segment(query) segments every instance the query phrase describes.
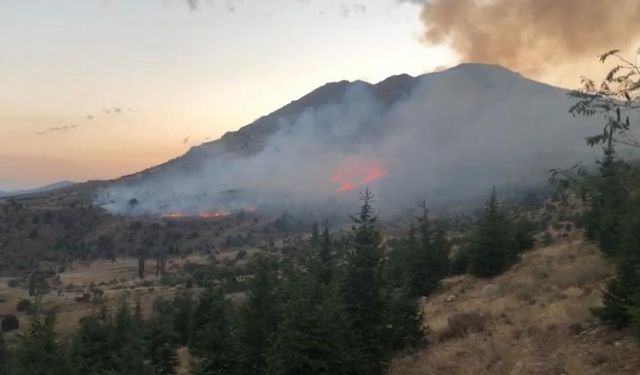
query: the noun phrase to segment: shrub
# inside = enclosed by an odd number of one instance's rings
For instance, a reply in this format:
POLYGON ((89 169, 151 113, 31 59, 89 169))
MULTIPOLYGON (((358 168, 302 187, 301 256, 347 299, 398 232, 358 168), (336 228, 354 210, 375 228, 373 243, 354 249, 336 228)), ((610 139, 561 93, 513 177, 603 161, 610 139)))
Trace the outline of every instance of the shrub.
POLYGON ((244 250, 242 250, 238 252, 236 256, 236 260, 241 260, 245 258, 246 258, 247 254, 248 253, 244 250))
POLYGON ((16 288, 20 286, 20 281, 17 279, 12 279, 8 281, 7 284, 10 288, 16 288))
POLYGON ((29 314, 31 313, 33 309, 33 305, 31 300, 27 299, 21 299, 18 303, 16 309, 19 312, 23 312, 29 314))
POLYGON ((20 324, 18 318, 13 314, 7 314, 3 319, 1 324, 0 329, 3 332, 8 332, 19 329, 20 324))

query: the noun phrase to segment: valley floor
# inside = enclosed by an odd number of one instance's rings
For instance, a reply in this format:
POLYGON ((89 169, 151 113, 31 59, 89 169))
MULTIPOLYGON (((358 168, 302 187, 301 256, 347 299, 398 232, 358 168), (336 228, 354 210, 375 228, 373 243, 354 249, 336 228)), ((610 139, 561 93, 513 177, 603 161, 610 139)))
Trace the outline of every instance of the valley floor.
POLYGON ((613 272, 612 266, 603 259, 595 246, 576 237, 527 253, 521 262, 504 274, 488 281, 462 276, 446 279, 441 292, 423 301, 424 322, 431 330, 431 343, 427 349, 398 358, 392 363, 391 375, 478 375, 482 374, 501 375, 557 374, 574 375, 640 375, 640 347, 629 332, 612 330, 599 324, 592 316, 590 309, 601 305, 602 287, 613 272), (461 332, 448 324, 450 319, 462 312, 473 312, 467 316, 483 318, 469 326, 475 329, 461 332))

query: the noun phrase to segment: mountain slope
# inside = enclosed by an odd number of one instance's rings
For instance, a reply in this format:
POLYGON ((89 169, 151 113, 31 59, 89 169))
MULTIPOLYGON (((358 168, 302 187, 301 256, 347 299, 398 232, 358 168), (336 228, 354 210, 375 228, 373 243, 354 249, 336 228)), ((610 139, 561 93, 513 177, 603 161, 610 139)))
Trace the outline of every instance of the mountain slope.
POLYGON ((55 183, 54 183, 37 188, 31 189, 20 190, 12 191, 0 191, 0 197, 6 197, 13 196, 34 194, 48 192, 76 185, 76 183, 71 181, 60 181, 55 183))
POLYGON ((602 288, 614 270, 613 264, 604 259, 597 247, 583 241, 580 234, 574 234, 569 238, 549 246, 536 249, 525 255, 520 263, 502 275, 490 280, 476 279, 468 275, 445 279, 442 290, 423 302, 424 323, 431 328, 430 338, 434 343, 424 351, 395 360, 390 373, 396 375, 439 374, 461 375, 466 374, 511 374, 515 375, 538 374, 594 375, 601 374, 636 375, 640 366, 640 349, 631 332, 614 330, 599 324, 589 309, 601 305, 602 288), (455 334, 448 322, 451 317, 470 312, 486 316, 480 331, 455 334))
POLYGON ((584 145, 584 137, 600 130, 599 119, 572 118, 567 111, 573 102, 563 90, 532 81, 499 66, 475 64, 464 64, 446 71, 415 77, 405 75, 395 76, 376 84, 359 81, 330 83, 235 132, 229 132, 218 140, 193 148, 183 156, 139 174, 127 177, 101 192, 96 202, 114 212, 137 214, 212 209, 232 209, 257 208, 278 210, 307 208, 342 211, 352 192, 369 185, 389 204, 382 208, 388 212, 402 210, 425 198, 444 204, 476 199, 493 185, 526 187, 544 182, 548 169, 567 165, 579 160, 593 161, 595 153, 584 145), (135 198, 140 203, 134 210, 126 203, 135 198))

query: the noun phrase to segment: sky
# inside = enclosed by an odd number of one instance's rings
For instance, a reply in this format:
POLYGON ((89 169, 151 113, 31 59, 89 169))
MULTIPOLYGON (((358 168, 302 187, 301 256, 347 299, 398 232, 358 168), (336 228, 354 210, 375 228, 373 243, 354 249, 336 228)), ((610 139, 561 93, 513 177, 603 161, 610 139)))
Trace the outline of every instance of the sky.
POLYGON ((595 68, 598 54, 612 48, 640 47, 640 8, 635 0, 618 0, 615 7, 607 0, 305 0, 3 0, 0 20, 0 190, 34 187, 61 180, 79 181, 115 178, 145 169, 181 155, 191 147, 215 139, 277 109, 328 82, 360 79, 374 83, 396 74, 420 75, 465 62, 496 63, 546 83, 568 88, 578 88, 579 76, 603 71, 603 67, 595 68))
POLYGON ((173 0, 4 0, 0 20, 0 190, 32 187, 59 180, 109 179, 138 171, 180 155, 191 147, 237 129, 330 81, 361 79, 374 82, 398 73, 421 74, 454 62, 453 52, 443 47, 425 47, 420 40, 421 26, 417 4, 399 4, 394 0, 369 0, 365 2, 342 0, 199 1, 173 0))

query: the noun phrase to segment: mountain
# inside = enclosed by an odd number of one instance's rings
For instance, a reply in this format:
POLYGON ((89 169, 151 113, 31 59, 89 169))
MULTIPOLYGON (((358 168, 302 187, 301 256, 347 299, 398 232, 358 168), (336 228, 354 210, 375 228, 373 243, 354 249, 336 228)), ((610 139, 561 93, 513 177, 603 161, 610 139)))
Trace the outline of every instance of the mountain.
POLYGON ((598 151, 586 147, 583 138, 600 130, 600 119, 573 117, 567 112, 573 102, 565 90, 530 80, 500 66, 477 64, 464 64, 445 71, 414 77, 403 75, 394 76, 376 84, 359 81, 330 83, 234 132, 227 133, 218 140, 195 147, 184 155, 159 166, 122 179, 100 191, 95 202, 113 212, 158 214, 166 212, 257 208, 278 210, 307 208, 326 210, 342 210, 365 185, 374 188, 386 212, 412 207, 425 197, 436 205, 444 205, 477 199, 487 193, 494 184, 503 189, 525 188, 545 183, 548 169, 570 165, 577 161, 593 162, 598 151), (128 205, 133 199, 140 204, 128 205))
POLYGON ((61 181, 44 186, 38 188, 21 190, 11 191, 0 191, 0 197, 16 196, 23 195, 27 195, 48 192, 69 187, 77 184, 76 182, 68 181, 61 181))

